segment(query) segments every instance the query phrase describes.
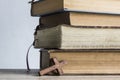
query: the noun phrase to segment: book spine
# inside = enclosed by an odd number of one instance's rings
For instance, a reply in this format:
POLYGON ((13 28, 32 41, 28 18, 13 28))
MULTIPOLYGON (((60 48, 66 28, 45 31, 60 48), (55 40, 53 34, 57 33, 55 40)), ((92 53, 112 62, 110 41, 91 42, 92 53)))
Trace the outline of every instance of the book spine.
POLYGON ((40 50, 40 70, 42 70, 48 67, 49 67, 50 61, 50 56, 48 52, 48 50, 40 50))

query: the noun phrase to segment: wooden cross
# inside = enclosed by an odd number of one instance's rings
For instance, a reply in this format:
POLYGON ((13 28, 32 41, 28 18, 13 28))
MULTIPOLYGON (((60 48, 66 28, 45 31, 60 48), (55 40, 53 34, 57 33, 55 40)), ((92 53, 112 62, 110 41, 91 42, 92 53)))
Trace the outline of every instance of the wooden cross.
POLYGON ((53 71, 57 70, 58 74, 61 75, 63 74, 62 66, 68 62, 64 61, 60 61, 60 62, 56 59, 58 58, 52 58, 52 59, 54 63, 54 65, 40 71, 39 73, 41 76, 53 71))

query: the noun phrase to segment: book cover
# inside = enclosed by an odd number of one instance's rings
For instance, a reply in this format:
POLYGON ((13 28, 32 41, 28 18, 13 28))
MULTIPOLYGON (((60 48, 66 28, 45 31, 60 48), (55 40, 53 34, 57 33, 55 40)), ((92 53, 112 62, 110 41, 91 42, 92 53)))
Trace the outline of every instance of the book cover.
MULTIPOLYGON (((41 58, 42 62, 41 61, 41 68, 44 68, 46 64, 46 66, 50 65, 50 63, 43 63, 46 62, 43 60, 48 60, 49 62, 50 58, 52 58, 56 57, 59 61, 63 60, 67 62, 67 64, 62 67, 64 74, 120 74, 120 53, 119 49, 118 51, 111 50, 111 51, 100 50, 102 51, 98 50, 90 50, 86 51, 82 50, 46 50, 46 52, 48 52, 46 55, 48 58, 44 59, 45 55, 41 58), (43 66, 42 66, 43 64, 45 65, 43 66)), ((41 54, 45 54, 43 53, 45 52, 41 53, 41 54)), ((43 49, 42 51, 44 51, 43 49)))
POLYGON ((66 11, 72 11, 85 12, 100 13, 115 14, 120 14, 120 9, 119 4, 120 6, 120 1, 118 0, 40 0, 42 1, 33 2, 31 8, 31 15, 34 16, 39 16, 53 13, 57 12, 66 11))
POLYGON ((55 14, 54 14, 43 16, 41 17, 39 21, 41 22, 39 23, 46 27, 54 27, 61 24, 66 24, 74 26, 103 26, 120 27, 120 15, 101 14, 89 13, 84 13, 80 12, 82 13, 76 12, 63 12, 55 14))
POLYGON ((50 28, 39 30, 37 30, 36 34, 34 40, 35 38, 35 42, 34 47, 37 48, 41 48, 58 49, 120 49, 120 28, 89 28, 85 28, 81 26, 75 27, 76 26, 62 25, 58 25, 58 26, 50 28))

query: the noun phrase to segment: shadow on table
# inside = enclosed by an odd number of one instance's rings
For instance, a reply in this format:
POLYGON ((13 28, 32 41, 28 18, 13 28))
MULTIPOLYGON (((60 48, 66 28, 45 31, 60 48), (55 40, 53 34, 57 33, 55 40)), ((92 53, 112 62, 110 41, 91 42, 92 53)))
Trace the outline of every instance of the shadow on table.
POLYGON ((26 69, 0 69, 0 73, 3 74, 24 74, 28 75, 39 76, 38 71, 39 73, 39 69, 33 69, 28 72, 26 69))

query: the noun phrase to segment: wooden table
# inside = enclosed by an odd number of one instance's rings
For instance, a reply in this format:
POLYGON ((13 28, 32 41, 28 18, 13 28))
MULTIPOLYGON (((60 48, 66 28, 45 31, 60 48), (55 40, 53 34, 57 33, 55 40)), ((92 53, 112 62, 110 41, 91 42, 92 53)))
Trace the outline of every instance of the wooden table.
POLYGON ((26 73, 26 70, 0 70, 0 80, 120 80, 120 75, 70 75, 56 76, 38 76, 38 71, 40 70, 33 70, 29 73, 26 73))

